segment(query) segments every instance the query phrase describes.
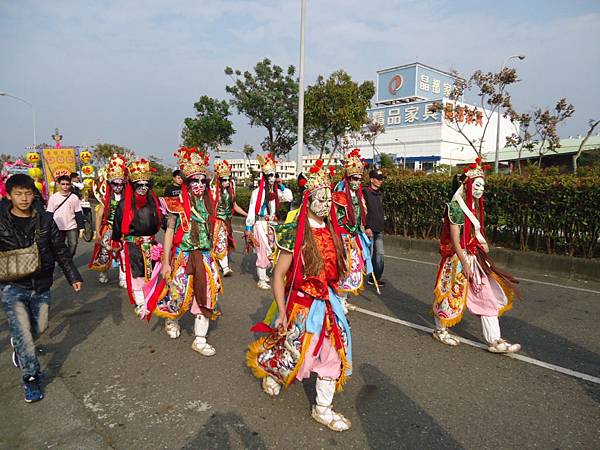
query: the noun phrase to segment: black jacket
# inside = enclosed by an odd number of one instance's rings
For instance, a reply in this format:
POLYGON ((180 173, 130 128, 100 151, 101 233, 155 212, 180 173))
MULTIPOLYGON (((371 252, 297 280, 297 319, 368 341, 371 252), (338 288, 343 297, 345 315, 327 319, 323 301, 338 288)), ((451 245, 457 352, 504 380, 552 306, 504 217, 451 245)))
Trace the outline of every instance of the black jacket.
POLYGON ((38 244, 41 260, 41 267, 38 273, 26 278, 10 283, 34 290, 39 293, 49 290, 53 283, 53 273, 56 261, 58 262, 69 283, 81 282, 82 278, 74 264, 70 253, 60 233, 51 213, 46 212, 39 214, 35 210, 29 228, 22 230, 17 228, 10 212, 10 208, 0 208, 0 251, 5 251, 28 247, 33 244, 35 231, 35 220, 39 216, 40 220, 40 231, 38 244))
POLYGON ((363 187, 363 195, 365 199, 367 207, 366 229, 370 229, 374 232, 383 232, 385 227, 385 221, 383 203, 383 198, 381 190, 374 190, 369 187, 363 187))
MULTIPOLYGON (((130 229, 128 235, 135 236, 152 236, 160 231, 159 214, 156 207, 155 202, 150 192, 147 195, 147 204, 142 208, 136 208, 134 197, 132 199, 132 207, 134 211, 133 219, 130 224, 130 229)), ((123 236, 122 229, 122 223, 124 214, 125 202, 124 197, 119 203, 116 209, 113 225, 112 240, 116 241, 121 240, 123 236)))

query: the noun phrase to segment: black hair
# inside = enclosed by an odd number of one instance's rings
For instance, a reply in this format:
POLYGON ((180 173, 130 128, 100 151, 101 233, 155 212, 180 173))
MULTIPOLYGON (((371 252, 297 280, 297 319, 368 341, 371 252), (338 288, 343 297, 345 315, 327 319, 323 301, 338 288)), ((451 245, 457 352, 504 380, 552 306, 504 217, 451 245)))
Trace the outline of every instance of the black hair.
POLYGON ((69 175, 60 175, 56 180, 57 183, 61 183, 62 181, 66 181, 71 182, 71 179, 69 175))
POLYGON ((70 177, 70 181, 71 180, 74 178, 79 178, 80 175, 76 172, 72 172, 69 177, 70 177))
POLYGON ((15 174, 8 178, 5 186, 7 193, 11 195, 11 191, 15 188, 31 189, 35 194, 36 189, 34 180, 29 176, 25 174, 15 174))
POLYGON ((453 196, 459 188, 465 178, 465 174, 455 174, 452 180, 452 183, 450 195, 450 200, 451 200, 453 196))
POLYGON ((181 170, 177 170, 179 169, 172 171, 172 176, 173 178, 179 176, 181 176, 181 170))

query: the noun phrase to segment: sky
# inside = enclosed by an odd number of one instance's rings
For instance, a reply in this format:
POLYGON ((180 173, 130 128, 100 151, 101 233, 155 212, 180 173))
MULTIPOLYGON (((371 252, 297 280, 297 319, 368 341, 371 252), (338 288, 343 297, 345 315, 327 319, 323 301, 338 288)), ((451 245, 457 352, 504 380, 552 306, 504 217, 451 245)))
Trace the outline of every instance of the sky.
MULTIPOLYGON (((126 146, 140 155, 160 157, 171 166, 183 119, 194 115, 193 104, 202 95, 229 100, 225 87, 233 81, 223 70, 225 66, 247 71, 266 56, 279 66, 299 65, 300 0, 109 0, 101 1, 71 0, 0 0, 0 90, 27 100, 35 106, 37 141, 50 143, 55 128, 59 128, 65 145, 92 145, 101 141, 126 146)), ((417 61, 444 70, 456 69, 464 77, 476 70, 497 71, 507 56, 524 53, 526 60, 509 62, 517 69, 521 82, 511 90, 515 107, 522 112, 553 105, 563 96, 576 106, 576 114, 559 129, 562 137, 586 133, 589 118, 600 119, 600 1, 581 1, 370 0, 307 0, 305 28, 305 84, 312 84, 319 74, 326 76, 342 68, 358 82, 376 79, 376 71, 417 61)), ((15 99, 0 96, 0 152, 18 155, 33 141, 31 108, 15 99)), ((247 117, 234 114, 233 148, 242 148, 247 142, 258 148, 265 134, 263 129, 249 127, 247 117)))

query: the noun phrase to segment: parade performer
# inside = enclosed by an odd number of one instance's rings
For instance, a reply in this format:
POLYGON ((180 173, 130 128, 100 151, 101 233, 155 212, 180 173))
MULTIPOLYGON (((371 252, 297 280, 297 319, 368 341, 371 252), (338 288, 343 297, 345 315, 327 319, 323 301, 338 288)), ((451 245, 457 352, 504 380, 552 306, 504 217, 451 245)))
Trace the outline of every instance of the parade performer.
POLYGON ((182 147, 177 154, 180 169, 184 178, 179 197, 166 197, 162 199, 165 208, 169 213, 164 241, 164 249, 162 267, 162 274, 166 284, 157 302, 148 304, 148 310, 165 319, 165 330, 169 337, 178 338, 180 334, 178 319, 188 310, 195 316, 194 325, 195 338, 191 348, 204 356, 211 356, 215 354, 215 348, 208 343, 206 338, 211 320, 215 320, 220 314, 218 307, 218 295, 222 293, 222 286, 218 266, 212 248, 212 231, 214 226, 213 201, 208 184, 207 172, 208 156, 195 148, 182 147))
POLYGON ((369 239, 365 232, 366 216, 366 205, 362 190, 362 182, 365 165, 358 149, 353 149, 346 157, 344 163, 344 177, 336 186, 333 195, 333 203, 338 224, 343 230, 342 236, 345 248, 348 255, 349 270, 346 278, 340 281, 339 290, 345 310, 354 308, 347 302, 348 292, 357 295, 363 290, 366 277, 372 276, 372 264, 369 239))
POLYGON ((483 195, 485 186, 484 171, 481 165, 481 159, 477 158, 476 162, 467 167, 464 174, 455 177, 453 185, 453 195, 445 210, 440 240, 440 253, 442 257, 438 272, 434 295, 433 310, 436 326, 433 337, 444 344, 455 346, 459 344, 459 340, 447 331, 447 327, 452 327, 461 321, 466 307, 474 314, 480 316, 484 337, 488 345, 488 351, 496 353, 510 353, 520 350, 520 344, 510 344, 501 337, 498 317, 511 308, 514 296, 521 297, 514 285, 519 282, 511 275, 499 269, 488 256, 489 247, 484 234, 484 206, 483 195))
POLYGON ((112 232, 115 213, 118 205, 121 200, 127 176, 127 162, 124 157, 115 153, 110 159, 102 175, 98 180, 94 180, 93 191, 99 203, 96 213, 96 241, 90 262, 88 267, 98 272, 98 279, 100 283, 109 283, 108 272, 112 265, 117 265, 119 272, 119 285, 123 288, 127 287, 126 278, 124 268, 125 263, 122 251, 113 251, 112 244, 112 232))
POLYGON ((118 204, 113 223, 113 230, 112 234, 113 248, 120 249, 124 252, 125 269, 127 288, 131 303, 135 305, 136 314, 143 316, 146 303, 156 294, 155 288, 159 275, 159 269, 154 267, 159 259, 160 247, 156 242, 155 235, 160 230, 161 218, 160 206, 158 198, 152 190, 152 173, 156 171, 145 158, 130 163, 128 167, 129 181, 126 185, 124 197, 118 204))
POLYGON ((263 337, 250 344, 246 357, 247 364, 255 376, 262 379, 262 389, 269 395, 279 395, 282 386, 288 387, 294 380, 304 381, 314 371, 317 375, 316 388, 317 394, 311 415, 317 421, 336 431, 344 431, 350 428, 351 422, 331 408, 335 390, 341 390, 351 373, 352 360, 350 328, 336 291, 338 281, 345 276, 347 268, 343 246, 335 220, 331 220, 331 171, 323 169, 323 162, 319 159, 307 175, 301 208, 296 221, 278 226, 277 245, 280 250, 273 277, 273 289, 278 311, 276 319, 269 324, 262 322, 253 327, 252 331, 269 333, 267 337, 263 337))
POLYGON ((234 249, 236 244, 233 235, 231 221, 234 211, 243 216, 247 216, 247 213, 236 203, 235 190, 231 177, 231 168, 226 160, 215 162, 214 169, 216 178, 215 187, 215 202, 216 208, 215 217, 214 242, 213 246, 215 256, 219 262, 221 268, 225 277, 230 276, 233 272, 229 265, 229 252, 234 249))
POLYGON ((261 289, 267 290, 271 289, 267 272, 272 263, 275 236, 273 227, 278 221, 277 214, 281 202, 291 202, 293 198, 292 192, 282 184, 276 171, 276 161, 270 153, 265 156, 259 155, 257 159, 261 166, 261 175, 258 186, 251 194, 245 232, 246 239, 253 243, 254 249, 257 255, 256 263, 258 279, 257 286, 261 289))

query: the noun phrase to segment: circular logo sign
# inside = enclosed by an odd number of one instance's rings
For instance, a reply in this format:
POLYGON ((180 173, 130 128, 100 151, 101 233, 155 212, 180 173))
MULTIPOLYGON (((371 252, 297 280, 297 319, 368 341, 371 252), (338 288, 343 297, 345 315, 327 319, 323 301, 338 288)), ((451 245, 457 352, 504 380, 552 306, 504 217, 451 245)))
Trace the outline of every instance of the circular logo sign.
POLYGON ((393 95, 396 95, 398 90, 402 87, 403 83, 403 78, 401 75, 397 75, 392 78, 391 79, 388 85, 389 92, 393 95))

